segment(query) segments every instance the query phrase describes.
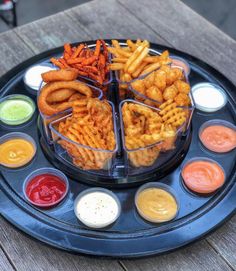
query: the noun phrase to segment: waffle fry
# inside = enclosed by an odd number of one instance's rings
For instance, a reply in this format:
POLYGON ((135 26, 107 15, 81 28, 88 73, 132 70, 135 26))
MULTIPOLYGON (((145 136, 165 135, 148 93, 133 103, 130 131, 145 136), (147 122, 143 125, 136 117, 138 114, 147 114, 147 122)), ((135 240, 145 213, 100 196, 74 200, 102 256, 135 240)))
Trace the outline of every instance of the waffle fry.
POLYGON ((159 109, 161 109, 160 113, 159 113, 162 117, 162 121, 166 123, 166 124, 170 124, 174 127, 178 127, 184 124, 184 121, 185 123, 187 119, 187 115, 183 108, 177 107, 177 103, 171 99, 160 105, 159 109))
POLYGON ((85 170, 96 170, 105 168, 112 157, 112 152, 107 152, 104 150, 114 150, 116 143, 115 139, 111 107, 107 101, 100 101, 97 99, 90 98, 90 99, 79 100, 74 102, 72 116, 68 117, 65 121, 61 121, 58 126, 58 131, 64 136, 71 140, 72 142, 62 139, 61 138, 58 142, 63 148, 67 150, 68 155, 71 156, 73 163, 77 166, 85 170), (79 145, 74 143, 79 143, 79 145), (105 151, 98 151, 103 150, 105 151))

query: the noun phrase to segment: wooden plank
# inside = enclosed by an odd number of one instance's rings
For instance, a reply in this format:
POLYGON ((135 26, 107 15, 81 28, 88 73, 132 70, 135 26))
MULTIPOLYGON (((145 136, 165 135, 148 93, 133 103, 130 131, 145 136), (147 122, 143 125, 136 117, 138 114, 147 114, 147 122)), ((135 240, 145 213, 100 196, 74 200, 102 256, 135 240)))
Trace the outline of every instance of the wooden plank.
POLYGON ((81 256, 72 254, 55 249, 53 249, 24 235, 20 232, 14 228, 7 222, 0 217, 0 242, 11 259, 12 263, 17 267, 17 271, 24 271, 28 270, 33 271, 56 271, 60 270, 81 271, 94 271, 98 270, 101 271, 110 270, 123 271, 123 269, 116 260, 111 260, 102 258, 90 257, 81 256))
POLYGON ((208 241, 215 250, 219 251, 222 256, 232 267, 234 266, 236 270, 236 252, 235 254, 236 248, 236 214, 231 220, 218 230, 207 238, 208 241))
POLYGON ((3 271, 14 271, 13 267, 12 266, 5 255, 1 248, 0 249, 0 270, 3 271))
POLYGON ((73 20, 81 25, 94 39, 101 38, 110 38, 135 39, 140 38, 145 39, 162 44, 166 44, 166 41, 164 40, 149 27, 146 26, 139 20, 117 2, 114 0, 97 0, 76 7, 68 10, 66 12, 73 20))
POLYGON ((153 0, 145 1, 145 5, 143 0, 136 0, 134 5, 134 0, 117 0, 120 3, 145 24, 153 29, 165 40, 171 44, 176 48, 193 55, 205 61, 220 71, 235 83, 236 83, 236 64, 236 41, 235 41, 192 10, 187 6, 178 0, 153 0))
POLYGON ((0 75, 4 74, 6 72, 21 62, 34 55, 33 54, 33 53, 22 41, 14 32, 10 31, 0 34, 0 57, 1 61, 0 68, 0 75))
POLYGON ((222 271, 220 270, 228 271, 232 270, 222 258, 211 248, 207 242, 203 240, 192 245, 177 251, 164 255, 157 257, 151 257, 146 259, 132 260, 125 260, 121 262, 122 266, 130 271, 141 271, 145 270, 152 271, 187 271, 191 270, 196 271, 214 271, 222 271))
POLYGON ((87 33, 83 31, 79 24, 75 24, 75 22, 68 16, 63 12, 59 13, 33 22, 22 26, 15 29, 15 32, 36 54, 47 50, 56 47, 60 46, 67 42, 73 42, 92 39, 87 33))

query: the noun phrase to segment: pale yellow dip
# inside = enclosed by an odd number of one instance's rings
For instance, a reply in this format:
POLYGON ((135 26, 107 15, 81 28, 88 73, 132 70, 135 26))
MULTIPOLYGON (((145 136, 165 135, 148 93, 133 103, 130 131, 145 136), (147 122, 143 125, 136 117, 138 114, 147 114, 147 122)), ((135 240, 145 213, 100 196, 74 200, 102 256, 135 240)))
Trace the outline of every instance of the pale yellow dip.
POLYGON ((139 193, 137 197, 136 202, 137 208, 141 216, 142 216, 146 219, 152 222, 161 222, 168 221, 172 219, 176 216, 178 209, 178 207, 175 198, 168 192, 162 189, 158 188, 147 188, 139 193))

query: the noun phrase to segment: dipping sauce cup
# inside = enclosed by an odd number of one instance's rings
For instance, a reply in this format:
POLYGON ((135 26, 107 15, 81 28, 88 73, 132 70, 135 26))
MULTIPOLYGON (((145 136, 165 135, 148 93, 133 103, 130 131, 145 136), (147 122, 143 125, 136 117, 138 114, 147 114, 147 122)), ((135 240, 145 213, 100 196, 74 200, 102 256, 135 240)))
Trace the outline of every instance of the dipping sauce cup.
POLYGON ((98 188, 92 188, 86 190, 79 194, 75 200, 74 205, 74 210, 75 214, 80 221, 85 225, 91 228, 103 228, 108 226, 116 221, 120 215, 121 209, 120 202, 116 195, 108 189, 98 188))
POLYGON ((23 192, 26 199, 33 205, 43 208, 52 208, 58 204, 64 199, 68 192, 69 188, 69 183, 67 178, 65 174, 58 170, 53 168, 42 168, 37 170, 36 170, 29 174, 25 180, 23 186, 23 192))
POLYGON ((5 135, 0 138, 0 164, 6 167, 11 168, 18 168, 24 166, 30 162, 33 158, 35 155, 37 148, 36 144, 33 138, 30 136, 24 133, 16 132, 12 132, 14 133, 9 133, 5 135))
POLYGON ((33 100, 27 96, 18 94, 13 94, 0 99, 0 121, 5 124, 8 125, 14 126, 23 124, 29 121, 32 117, 35 111, 35 104, 33 100))
POLYGON ((160 223, 169 221, 173 219, 177 216, 179 209, 180 205, 175 192, 171 187, 162 183, 151 182, 141 186, 136 193, 135 198, 135 203, 137 210, 141 217, 150 222, 156 223, 160 223))
POLYGON ((203 194, 210 194, 214 192, 220 188, 224 184, 225 180, 225 173, 224 169, 220 165, 220 164, 213 160, 205 157, 198 157, 191 159, 184 164, 182 168, 181 173, 184 185, 190 190, 196 193, 203 194))
POLYGON ((236 126, 229 122, 224 120, 216 119, 215 120, 211 120, 204 123, 202 125, 199 130, 199 138, 201 142, 205 147, 211 151, 218 153, 223 153, 228 152, 232 150, 236 147, 236 126))

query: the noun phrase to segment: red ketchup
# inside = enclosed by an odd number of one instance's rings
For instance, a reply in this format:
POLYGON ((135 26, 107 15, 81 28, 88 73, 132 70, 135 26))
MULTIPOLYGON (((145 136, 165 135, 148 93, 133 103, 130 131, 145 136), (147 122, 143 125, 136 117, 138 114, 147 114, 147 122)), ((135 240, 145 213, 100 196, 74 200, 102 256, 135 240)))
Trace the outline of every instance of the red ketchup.
POLYGON ((47 207, 53 206, 61 201, 65 195, 66 191, 66 185, 64 181, 60 178, 57 176, 49 174, 41 174, 31 179, 28 184, 26 188, 26 193, 29 199, 38 206, 47 207))

